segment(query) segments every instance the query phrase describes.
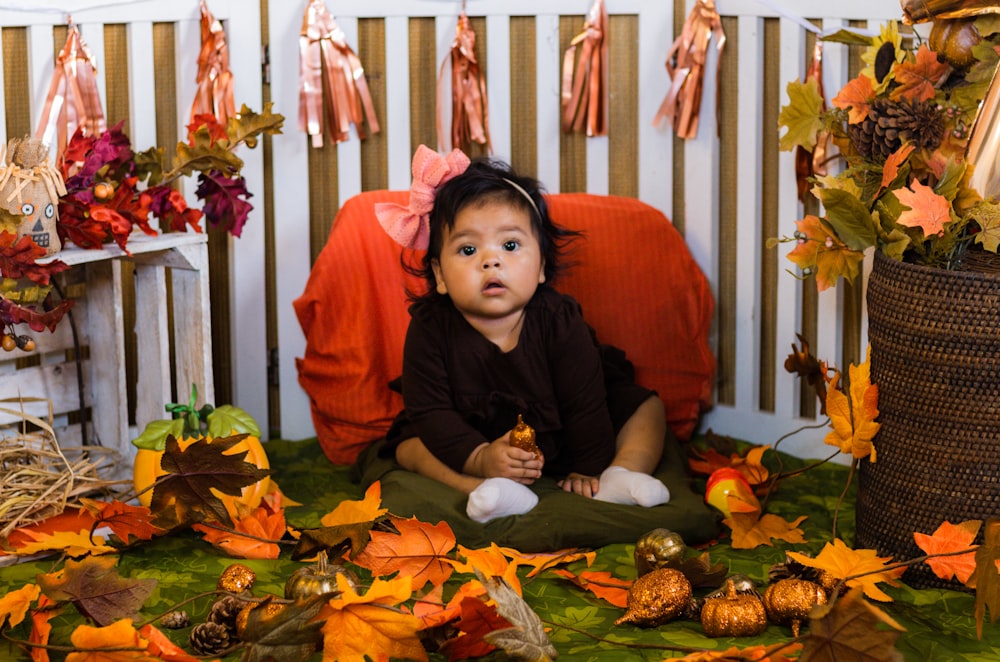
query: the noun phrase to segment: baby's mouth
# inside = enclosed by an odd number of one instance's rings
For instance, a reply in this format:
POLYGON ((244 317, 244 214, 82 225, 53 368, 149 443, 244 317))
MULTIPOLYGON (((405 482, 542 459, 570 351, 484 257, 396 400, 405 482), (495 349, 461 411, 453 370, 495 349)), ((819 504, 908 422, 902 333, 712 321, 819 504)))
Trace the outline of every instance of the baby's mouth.
POLYGON ((503 283, 499 281, 490 281, 484 286, 483 291, 487 293, 496 292, 500 291, 504 289, 503 283))

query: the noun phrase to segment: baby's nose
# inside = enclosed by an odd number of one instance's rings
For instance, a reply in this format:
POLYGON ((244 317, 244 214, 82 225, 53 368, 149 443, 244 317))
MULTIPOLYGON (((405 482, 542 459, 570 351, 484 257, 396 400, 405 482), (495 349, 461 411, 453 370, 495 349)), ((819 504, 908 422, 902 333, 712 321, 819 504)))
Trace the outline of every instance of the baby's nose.
POLYGON ((486 256, 483 260, 482 266, 483 270, 497 267, 500 265, 499 258, 495 256, 486 256))

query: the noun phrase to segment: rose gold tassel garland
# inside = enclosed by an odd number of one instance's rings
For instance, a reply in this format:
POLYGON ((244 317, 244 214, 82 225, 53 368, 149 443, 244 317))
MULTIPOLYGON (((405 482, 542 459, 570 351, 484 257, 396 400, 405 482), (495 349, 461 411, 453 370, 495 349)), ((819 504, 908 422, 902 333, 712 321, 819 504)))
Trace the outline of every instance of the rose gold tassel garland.
POLYGON ((48 95, 36 131, 36 137, 49 147, 56 138, 55 158, 57 162, 63 153, 70 137, 80 128, 84 135, 99 135, 107 129, 106 120, 97 85, 97 69, 93 55, 83 40, 78 29, 70 19, 67 40, 56 61, 48 95))
MULTIPOLYGON (((721 68, 721 54, 726 40, 719 15, 712 0, 698 0, 686 20, 681 33, 674 42, 667 56, 666 66, 671 82, 671 87, 653 121, 655 127, 665 119, 669 120, 677 136, 686 139, 696 137, 708 43, 714 34, 719 55, 718 63, 721 68)), ((718 103, 716 103, 716 113, 718 121, 718 103)))
POLYGON ((437 96, 437 127, 439 147, 444 150, 442 110, 443 112, 443 78, 446 64, 451 63, 452 118, 451 125, 451 147, 468 152, 472 142, 487 146, 487 150, 493 152, 489 137, 487 92, 484 78, 475 55, 475 44, 476 36, 466 13, 464 4, 457 23, 456 34, 449 53, 439 68, 437 96))
POLYGON ((603 0, 595 0, 585 21, 583 30, 574 37, 563 58, 561 93, 562 115, 562 128, 564 132, 586 132, 587 136, 607 135, 608 37, 608 14, 603 0), (580 50, 578 59, 576 53, 578 46, 580 50))
POLYGON ((321 147, 323 143, 324 125, 335 143, 349 140, 350 123, 355 125, 359 138, 364 139, 367 135, 362 124, 366 118, 372 134, 380 131, 371 96, 360 60, 347 43, 345 36, 321 0, 309 0, 304 16, 300 36, 300 69, 299 128, 310 136, 313 147, 321 147))
POLYGON ((209 114, 214 115, 220 125, 225 126, 228 118, 235 115, 235 108, 233 96, 233 77, 230 70, 228 49, 222 24, 209 11, 204 0, 200 4, 201 18, 201 48, 198 58, 197 88, 190 114, 190 121, 194 124, 196 115, 209 114))
MULTIPOLYGON (((810 186, 809 179, 815 175, 826 175, 826 162, 831 136, 828 131, 820 131, 817 136, 816 144, 812 150, 808 151, 800 145, 796 147, 795 163, 798 197, 800 201, 804 201, 810 186)), ((813 54, 806 75, 806 80, 816 80, 817 90, 822 100, 821 110, 826 110, 826 101, 822 78, 822 60, 823 42, 817 38, 814 45, 813 54)))

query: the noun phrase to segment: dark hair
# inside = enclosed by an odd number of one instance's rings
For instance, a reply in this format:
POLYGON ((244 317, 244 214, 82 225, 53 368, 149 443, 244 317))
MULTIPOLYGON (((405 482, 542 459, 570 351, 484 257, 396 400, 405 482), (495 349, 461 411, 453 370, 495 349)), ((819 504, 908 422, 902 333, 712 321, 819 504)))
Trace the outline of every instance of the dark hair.
POLYGON ((583 233, 557 226, 549 216, 542 185, 533 178, 519 175, 504 161, 484 157, 473 160, 465 172, 444 184, 436 193, 429 219, 429 246, 420 263, 416 265, 403 265, 409 272, 423 279, 428 289, 422 294, 407 292, 411 301, 438 298, 432 263, 440 257, 445 229, 453 229, 459 213, 467 207, 477 207, 497 202, 505 203, 525 211, 531 219, 532 228, 538 238, 547 283, 551 284, 569 265, 562 262, 568 245, 583 233), (525 196, 525 192, 530 196, 531 202, 525 196))

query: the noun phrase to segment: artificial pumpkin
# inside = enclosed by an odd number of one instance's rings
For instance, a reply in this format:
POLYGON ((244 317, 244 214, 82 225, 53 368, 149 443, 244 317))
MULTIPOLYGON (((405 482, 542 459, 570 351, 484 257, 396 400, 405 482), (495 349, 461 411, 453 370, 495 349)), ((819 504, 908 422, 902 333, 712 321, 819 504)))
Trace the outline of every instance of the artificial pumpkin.
POLYGON ((963 69, 970 66, 976 59, 973 49, 981 40, 980 34, 975 24, 975 17, 941 20, 934 21, 928 40, 929 48, 936 53, 939 59, 944 61, 957 69, 963 69))
POLYGON ((687 549, 686 544, 681 536, 677 533, 665 528, 657 528, 646 533, 637 541, 634 552, 634 559, 637 576, 642 576, 655 569, 667 567, 678 567, 684 560, 687 549))
POLYGON ((691 607, 693 593, 691 583, 681 571, 670 568, 658 568, 636 579, 630 587, 627 598, 627 612, 615 621, 615 625, 632 624, 642 627, 656 627, 680 616, 691 607))
POLYGON ((710 637, 730 636, 734 637, 755 636, 761 633, 767 626, 767 614, 761 599, 752 593, 739 593, 734 580, 728 579, 725 596, 706 599, 701 611, 701 623, 706 634, 710 637))
POLYGON ((790 624, 794 636, 798 638, 801 624, 805 621, 814 606, 827 603, 827 595, 823 588, 814 582, 798 579, 783 579, 769 586, 764 595, 763 602, 767 614, 771 621, 779 625, 790 624))
POLYGON ((353 590, 357 591, 359 580, 355 574, 341 565, 328 562, 326 551, 320 553, 317 563, 309 566, 302 567, 293 572, 285 584, 284 594, 286 599, 299 599, 328 594, 332 597, 340 596, 340 591, 337 584, 337 576, 343 575, 353 590))
MULTIPOLYGON (((223 454, 228 455, 246 453, 244 461, 261 469, 269 469, 269 461, 260 439, 260 428, 247 412, 232 405, 223 405, 216 408, 209 404, 196 409, 197 388, 193 386, 190 401, 186 404, 169 403, 165 409, 172 414, 172 418, 149 422, 141 435, 131 442, 138 448, 133 467, 133 482, 140 504, 148 507, 152 500, 152 486, 157 479, 166 473, 160 465, 168 436, 174 436, 178 441, 178 445, 182 451, 200 440, 211 445, 213 439, 242 434, 248 435, 223 454)), ((243 488, 242 495, 238 497, 213 490, 230 513, 236 512, 236 503, 255 509, 262 499, 271 489, 271 480, 266 477, 255 483, 243 488)))

